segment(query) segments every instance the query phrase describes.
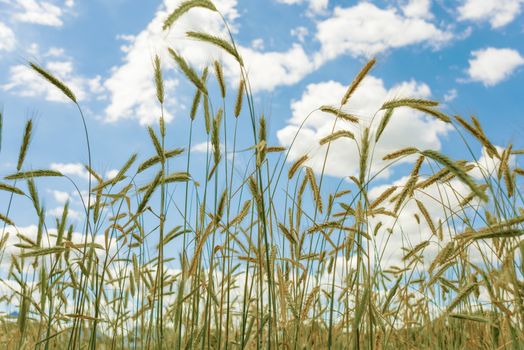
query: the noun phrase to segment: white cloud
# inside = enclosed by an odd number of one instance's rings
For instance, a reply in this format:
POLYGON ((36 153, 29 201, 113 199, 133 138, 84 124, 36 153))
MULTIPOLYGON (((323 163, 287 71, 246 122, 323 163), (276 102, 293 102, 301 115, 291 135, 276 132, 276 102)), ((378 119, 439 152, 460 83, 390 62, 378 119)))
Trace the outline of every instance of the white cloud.
POLYGON ((508 48, 497 48, 489 47, 484 49, 474 51, 470 54, 474 57, 469 60, 469 67, 467 72, 471 80, 481 82, 486 86, 493 86, 507 78, 520 66, 524 64, 524 57, 522 57, 518 51, 508 48))
MULTIPOLYGON (((182 2, 178 0, 165 0, 147 27, 135 36, 122 36, 128 43, 121 48, 125 54, 122 65, 113 67, 111 75, 103 84, 110 94, 110 103, 105 110, 106 120, 112 122, 122 119, 136 119, 142 124, 149 124, 157 120, 160 115, 160 108, 155 98, 156 94, 153 78, 153 57, 158 53, 164 66, 173 67, 172 60, 167 53, 167 47, 172 47, 196 67, 200 67, 210 63, 213 56, 219 50, 185 38, 185 32, 189 30, 198 30, 213 33, 224 33, 220 17, 206 9, 195 8, 181 17, 168 33, 161 30, 167 16, 182 2)), ((231 23, 238 15, 235 8, 237 0, 222 0, 214 3, 231 23)), ((169 107, 173 107, 176 101, 170 94, 179 81, 167 74, 166 83, 170 84, 172 88, 166 90, 166 100, 169 104, 165 120, 170 121, 173 117, 169 107)))
POLYGON ((53 163, 50 165, 50 169, 53 170, 58 171, 65 175, 72 176, 81 177, 79 178, 87 179, 89 178, 89 174, 84 165, 80 163, 53 163))
POLYGON ((401 8, 403 12, 406 17, 425 18, 429 18, 428 19, 433 17, 431 11, 431 0, 407 0, 401 8))
MULTIPOLYGON (((47 211, 46 214, 53 217, 60 218, 62 217, 64 208, 62 207, 57 207, 47 211)), ((82 213, 73 209, 69 208, 68 209, 68 216, 67 216, 69 220, 80 220, 82 217, 82 213)))
POLYGON ((446 102, 450 102, 454 100, 455 100, 458 95, 458 91, 455 89, 449 89, 444 96, 444 101, 446 102))
POLYGON ((322 13, 327 9, 329 0, 309 0, 309 8, 312 12, 316 14, 318 13, 322 13))
MULTIPOLYGON (((192 152, 201 153, 207 153, 208 151, 211 152, 213 148, 210 142, 202 142, 194 145, 191 149, 192 152)), ((225 150, 225 147, 223 143, 220 143, 219 146, 222 152, 225 150)))
POLYGON ((295 37, 302 43, 304 42, 306 37, 309 35, 309 31, 306 27, 300 26, 292 29, 291 28, 290 34, 294 37, 295 37))
POLYGON ((52 3, 44 1, 28 0, 17 0, 17 6, 20 10, 20 12, 16 12, 13 17, 17 21, 50 26, 59 27, 63 25, 62 17, 63 13, 62 9, 58 6, 52 3))
MULTIPOLYGON (((75 73, 73 61, 65 55, 63 49, 56 48, 52 48, 41 57, 52 58, 42 65, 53 74, 64 82, 74 93, 79 101, 86 100, 92 96, 103 92, 103 88, 100 83, 101 77, 88 78, 75 73), (58 57, 59 55, 64 57, 58 57)), ((10 66, 8 82, 0 87, 5 91, 9 91, 19 96, 30 97, 42 97, 49 101, 58 102, 69 102, 68 98, 58 89, 45 80, 28 66, 21 64, 10 66)), ((38 45, 32 45, 30 50, 38 54, 38 45)))
POLYGON ((290 5, 295 5, 307 3, 308 5, 309 14, 315 15, 316 14, 322 14, 326 11, 328 6, 329 0, 275 0, 279 3, 290 5))
POLYGON ((53 196, 53 197, 57 203, 64 204, 70 199, 70 194, 67 192, 55 190, 51 190, 53 191, 50 191, 53 196))
POLYGON ((260 38, 258 38, 251 41, 251 47, 255 50, 263 50, 265 45, 264 43, 264 39, 260 38))
POLYGON ((0 21, 0 51, 10 51, 14 49, 16 42, 15 35, 13 31, 7 25, 0 21))
POLYGON ((453 35, 449 32, 439 29, 432 23, 422 18, 414 17, 408 17, 399 13, 397 9, 392 7, 385 9, 380 8, 371 3, 363 2, 354 6, 345 8, 336 7, 331 17, 318 23, 316 37, 321 42, 321 51, 316 58, 318 63, 334 58, 342 54, 349 54, 353 56, 371 56, 389 49, 402 47, 415 44, 425 44, 435 47, 452 39, 453 35))
POLYGON ((510 23, 520 14, 522 6, 524 2, 523 0, 465 0, 458 8, 459 19, 462 20, 483 21, 487 21, 491 24, 492 28, 500 28, 510 23))
MULTIPOLYGON (((239 75, 238 64, 220 50, 207 44, 184 38, 187 30, 197 30, 225 37, 227 33, 219 16, 205 9, 193 9, 180 18, 168 32, 162 31, 163 22, 174 8, 181 3, 177 0, 165 0, 153 19, 144 30, 135 36, 124 36, 127 43, 122 48, 125 55, 123 64, 112 69, 111 75, 104 83, 111 96, 111 101, 106 110, 106 121, 116 121, 122 119, 136 119, 144 125, 156 121, 161 111, 155 98, 156 91, 153 80, 152 57, 158 54, 166 66, 173 67, 172 60, 167 54, 166 48, 170 47, 176 50, 197 69, 201 69, 216 59, 221 59, 224 64, 224 73, 232 85, 236 85, 239 75)), ((315 68, 302 47, 298 44, 293 44, 288 51, 278 52, 263 52, 246 47, 239 46, 239 50, 244 59, 253 91, 271 90, 280 85, 294 84, 315 68)), ((236 8, 237 0, 221 0, 214 3, 224 15, 235 30, 234 20, 238 15, 236 8)), ((173 97, 169 97, 165 99, 175 105, 173 97)), ((172 119, 172 114, 168 113, 165 119, 168 121, 172 119)), ((175 78, 170 78, 173 86, 177 83, 175 78)))
POLYGON ((246 48, 241 49, 241 53, 243 57, 249 76, 251 86, 254 91, 267 90, 272 90, 280 85, 291 85, 298 82, 305 76, 313 71, 315 67, 311 59, 299 44, 293 44, 289 50, 284 52, 261 52, 246 48))
MULTIPOLYGON (((300 100, 291 103, 292 115, 287 126, 277 132, 277 136, 281 144, 289 148, 289 161, 294 161, 307 153, 311 159, 306 163, 318 173, 322 170, 327 145, 319 146, 319 140, 332 132, 334 116, 318 111, 313 112, 304 123, 308 114, 323 105, 337 105, 347 88, 338 82, 329 81, 308 85, 300 100), (304 125, 299 129, 303 121, 304 125)), ((376 172, 387 164, 380 159, 386 154, 405 147, 418 147, 422 149, 437 149, 441 147, 440 137, 447 134, 451 127, 442 122, 406 108, 397 108, 394 113, 391 120, 374 150, 372 173, 376 172)), ((368 75, 343 109, 361 119, 359 125, 352 124, 339 120, 334 131, 345 129, 354 133, 358 139, 364 127, 370 125, 372 118, 386 100, 398 97, 429 97, 431 93, 428 85, 412 81, 403 82, 387 89, 382 80, 368 75)), ((329 175, 343 177, 357 174, 359 154, 354 141, 349 139, 339 139, 331 143, 325 173, 329 175)), ((376 128, 383 113, 378 112, 371 126, 372 133, 376 128)), ((389 168, 378 176, 383 178, 390 175, 389 168)), ((407 157, 402 162, 409 162, 414 159, 407 157)))

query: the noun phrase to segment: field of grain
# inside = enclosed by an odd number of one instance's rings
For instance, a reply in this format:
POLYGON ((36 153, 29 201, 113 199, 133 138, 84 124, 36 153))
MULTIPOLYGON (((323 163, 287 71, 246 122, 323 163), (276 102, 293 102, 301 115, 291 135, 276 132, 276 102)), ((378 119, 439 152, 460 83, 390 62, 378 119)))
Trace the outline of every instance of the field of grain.
MULTIPOLYGON (((322 105, 312 112, 331 115, 331 133, 317 141, 326 154, 319 168, 325 169, 331 144, 342 141, 355 143, 359 157, 346 160, 358 165, 358 175, 341 180, 337 186, 326 185, 326 173, 314 171, 309 154, 290 156, 292 148, 269 144, 266 117, 256 110, 247 69, 231 35, 227 40, 204 32, 187 32, 188 37, 219 48, 238 63, 240 78, 234 91, 225 84, 222 62, 216 61, 202 71, 196 70, 174 49, 168 54, 196 91, 188 116, 191 120, 187 143, 172 138, 163 114, 147 130, 151 143, 149 157, 124 154, 118 173, 107 181, 91 165, 90 130, 74 91, 39 64, 28 63, 34 72, 77 107, 78 126, 84 128, 89 180, 88 195, 82 196, 85 219, 80 227, 69 222, 67 202, 59 220, 47 218, 38 183, 52 177, 68 183, 74 181, 58 171, 32 168, 26 161, 34 134, 31 119, 23 130, 1 130, 21 134, 17 166, 1 178, 0 189, 10 197, 1 214, 0 259, 9 272, 1 276, 0 347, 4 349, 484 349, 523 349, 524 329, 524 206, 521 188, 524 171, 516 165, 524 150, 496 147, 475 117, 450 116, 441 111, 438 101, 404 96, 385 101, 376 113, 364 120, 344 108, 377 62, 373 59, 363 66, 337 105, 322 105), (482 162, 472 150, 468 159, 453 159, 435 150, 407 147, 385 155, 377 154, 383 136, 400 109, 421 112, 462 134, 464 151, 481 146, 485 153, 482 162), (191 166, 192 136, 204 134, 208 141, 205 173, 195 174, 191 166), (20 231, 9 216, 21 201, 30 205, 38 229, 31 233, 20 231), (374 186, 381 173, 408 158, 414 161, 403 166, 404 176, 394 186, 374 186), (239 120, 250 126, 251 147, 239 149, 237 141, 239 120), (235 162, 238 152, 251 155, 249 166, 240 168, 235 162), (417 230, 420 241, 410 241, 410 230, 417 230), (396 265, 389 264, 391 252, 400 257, 396 265), (204 120, 204 128, 193 128, 193 121, 204 120)), ((196 7, 218 11, 209 0, 187 0, 164 21, 165 31, 177 25, 177 20, 196 7)), ((157 104, 164 110, 165 86, 159 55, 153 62, 157 104)))

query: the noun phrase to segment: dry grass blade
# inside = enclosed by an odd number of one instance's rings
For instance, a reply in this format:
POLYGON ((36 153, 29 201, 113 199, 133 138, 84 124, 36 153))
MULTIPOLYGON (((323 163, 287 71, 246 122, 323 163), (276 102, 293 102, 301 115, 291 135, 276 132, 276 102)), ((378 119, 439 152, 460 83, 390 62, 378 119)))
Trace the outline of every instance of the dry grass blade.
POLYGON ((388 188, 382 193, 374 200, 370 204, 369 209, 372 210, 374 209, 389 197, 397 188, 397 186, 392 186, 388 188))
POLYGON ((281 223, 278 224, 278 225, 281 231, 289 242, 294 245, 297 244, 297 239, 285 225, 281 223))
POLYGON ((435 101, 423 99, 413 98, 405 98, 401 99, 395 99, 384 103, 381 108, 382 110, 401 107, 410 107, 410 108, 423 106, 424 107, 433 107, 438 106, 439 103, 435 101))
POLYGON ((191 177, 189 173, 185 172, 175 172, 164 178, 164 183, 182 182, 186 182, 191 180, 191 177))
POLYGON ((176 53, 173 49, 169 48, 168 50, 171 56, 175 61, 178 65, 181 70, 188 79, 205 95, 207 95, 207 89, 201 79, 197 75, 196 73, 183 58, 176 53))
POLYGON ((481 143, 487 150, 489 157, 498 156, 498 152, 497 150, 484 134, 482 130, 470 124, 459 116, 455 116, 455 120, 465 129, 481 143))
POLYGON ((242 78, 239 83, 239 87, 238 87, 236 100, 234 110, 234 114, 237 119, 240 114, 242 109, 243 97, 245 86, 245 82, 242 78))
POLYGON ((320 145, 324 145, 331 142, 341 138, 345 138, 354 139, 354 134, 349 131, 344 130, 340 130, 340 131, 335 132, 323 138, 319 141, 320 145))
MULTIPOLYGON (((190 116, 191 120, 194 120, 196 116, 198 108, 199 105, 202 97, 202 93, 200 89, 198 88, 197 88, 193 99, 192 106, 190 112, 190 116)), ((204 98, 204 104, 206 108, 205 112, 206 130, 209 130, 209 124, 208 117, 209 113, 207 104, 207 100, 208 99, 204 98)), ((201 78, 202 83, 205 85, 207 79, 208 69, 209 68, 205 67, 202 73, 201 78)))
POLYGON ((428 272, 431 274, 436 267, 443 264, 447 263, 447 261, 455 250, 455 243, 454 241, 450 241, 439 251, 437 255, 433 260, 429 267, 428 272))
POLYGON ((162 75, 160 59, 158 55, 155 56, 154 65, 154 74, 156 90, 157 97, 158 101, 162 104, 164 103, 164 84, 162 75))
POLYGON ((41 76, 49 82, 60 90, 70 99, 76 104, 77 103, 77 99, 73 92, 61 81, 45 69, 36 64, 32 62, 29 63, 29 64, 31 68, 41 75, 41 76))
POLYGON ((469 186, 472 191, 481 199, 484 201, 488 201, 488 197, 474 181, 465 171, 454 162, 445 156, 438 152, 433 150, 426 150, 421 152, 421 154, 436 161, 447 168, 452 173, 456 176, 462 181, 469 186))
POLYGON ((28 120, 25 127, 23 138, 23 140, 20 148, 19 155, 17 163, 17 171, 20 171, 24 162, 29 144, 31 140, 32 126, 32 120, 28 120))
POLYGON ((31 171, 23 172, 18 172, 18 173, 6 176, 5 179, 10 180, 26 179, 40 177, 59 177, 63 176, 63 174, 57 171, 51 170, 35 170, 31 171))
POLYGON ((470 284, 463 288, 457 296, 452 301, 448 306, 445 312, 449 314, 452 311, 462 302, 467 299, 473 290, 477 287, 477 283, 470 283, 470 284))
POLYGON ((420 151, 416 148, 412 147, 409 147, 390 153, 383 157, 383 160, 392 160, 405 156, 411 155, 420 151))
POLYGON ((430 241, 424 241, 418 244, 405 255, 402 259, 403 261, 407 261, 408 260, 420 252, 430 244, 430 241))
POLYGON ((427 209, 423 203, 417 199, 416 202, 420 212, 421 212, 426 221, 426 222, 432 233, 434 235, 437 237, 438 237, 437 231, 432 219, 427 209))
POLYGON ((211 142, 213 149, 213 153, 215 164, 215 165, 218 164, 221 158, 221 152, 220 137, 219 135, 220 131, 221 119, 223 114, 223 110, 220 108, 217 113, 213 121, 211 138, 211 142))
POLYGON ((359 182, 362 187, 364 183, 368 167, 369 149, 370 140, 369 139, 369 128, 366 128, 362 136, 360 148, 360 155, 359 178, 359 182))
POLYGON ((2 221, 8 225, 15 226, 15 223, 9 218, 5 215, 0 213, 0 221, 2 221))
POLYGON ((185 34, 190 38, 205 42, 221 48, 234 57, 240 65, 244 65, 242 59, 235 47, 230 43, 223 39, 206 33, 200 32, 190 31, 185 34))
POLYGON ((315 176, 313 171, 311 167, 306 167, 306 174, 310 184, 317 210, 318 210, 321 214, 323 210, 323 206, 319 188, 317 184, 315 176))
POLYGON ((460 320, 477 322, 482 323, 490 323, 491 321, 490 319, 485 317, 472 315, 451 313, 453 314, 449 314, 448 317, 460 320))
POLYGON ((160 157, 162 162, 164 161, 164 152, 161 143, 152 127, 150 126, 148 126, 148 132, 151 140, 156 151, 158 156, 160 157))
POLYGON ((145 209, 148 202, 155 190, 158 186, 163 175, 163 171, 159 171, 153 181, 147 186, 147 190, 142 199, 142 200, 138 206, 137 211, 137 213, 141 213, 145 209))
POLYGON ((264 162, 267 152, 267 129, 266 120, 264 115, 262 115, 259 121, 259 136, 258 143, 256 147, 257 165, 258 166, 259 166, 264 162))
POLYGON ((344 112, 339 108, 325 105, 320 107, 320 111, 334 115, 338 118, 339 118, 351 123, 358 123, 358 118, 350 114, 344 112))
POLYGON ((345 94, 341 100, 341 106, 345 105, 351 96, 356 90, 360 84, 364 79, 371 69, 372 69, 376 62, 375 58, 370 59, 366 64, 360 71, 354 79, 345 94))
POLYGON ((4 191, 9 192, 20 195, 24 195, 24 192, 20 189, 14 186, 9 185, 4 183, 0 183, 0 191, 4 191))
POLYGON ((393 108, 388 108, 390 109, 387 109, 382 118, 377 130, 375 138, 375 142, 378 142, 379 139, 389 122, 393 114, 394 110, 393 108))
POLYGON ((137 173, 143 172, 145 170, 159 163, 162 159, 166 159, 166 160, 179 155, 183 153, 185 149, 181 148, 177 148, 172 150, 164 152, 164 157, 162 158, 157 155, 154 156, 146 160, 142 163, 140 165, 138 168, 137 173))
POLYGON ((308 160, 308 156, 307 155, 303 155, 303 156, 296 160, 290 168, 288 172, 288 179, 292 179, 297 170, 308 160))
POLYGON ((524 230, 520 229, 498 229, 491 232, 469 233, 464 234, 456 236, 455 239, 471 239, 476 240, 480 239, 503 238, 509 238, 518 237, 524 235, 524 230))
POLYGON ((163 30, 169 29, 175 22, 180 17, 191 9, 196 7, 205 8, 212 11, 217 11, 216 7, 215 7, 211 1, 205 0, 190 0, 184 2, 177 8, 172 12, 164 22, 163 26, 163 30))
POLYGON ((204 247, 206 241, 208 237, 211 234, 213 226, 212 224, 208 225, 204 233, 199 237, 193 254, 193 258, 190 263, 188 273, 190 277, 194 274, 200 259, 200 256, 204 247))
POLYGON ((219 86, 222 98, 226 98, 226 87, 225 80, 221 63, 218 61, 214 61, 214 65, 215 73, 219 86))
POLYGON ((418 106, 413 106, 412 108, 414 109, 430 115, 440 120, 445 123, 451 123, 451 118, 442 112, 433 108, 431 108, 424 106, 420 105, 418 106))
POLYGON ((396 281, 395 283, 388 293, 388 294, 382 308, 382 312, 385 313, 386 313, 389 308, 389 306, 399 287, 400 283, 402 279, 402 276, 399 276, 396 281))
POLYGON ((118 172, 115 176, 115 177, 108 181, 112 184, 115 184, 124 179, 125 175, 125 174, 130 168, 133 165, 137 158, 137 154, 132 154, 132 155, 126 162, 118 172))

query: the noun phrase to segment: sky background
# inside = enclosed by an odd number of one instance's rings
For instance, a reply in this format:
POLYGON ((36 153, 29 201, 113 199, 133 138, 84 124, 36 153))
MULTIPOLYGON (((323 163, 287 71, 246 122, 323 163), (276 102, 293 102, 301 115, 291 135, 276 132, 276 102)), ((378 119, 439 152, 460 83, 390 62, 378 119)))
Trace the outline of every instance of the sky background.
MULTIPOLYGON (((297 0, 216 0, 215 4, 228 20, 247 66, 258 114, 264 113, 269 120, 269 144, 289 146, 300 125, 308 113, 324 104, 337 104, 355 75, 370 57, 376 57, 379 62, 345 109, 368 123, 385 99, 415 96, 440 100, 449 115, 478 116, 492 142, 503 147, 511 142, 521 148, 524 134, 524 41, 523 0, 394 0, 372 1, 297 0)), ((153 153, 144 125, 157 122, 160 112, 155 96, 152 61, 155 53, 161 57, 165 76, 170 145, 179 147, 187 144, 189 114, 194 88, 184 79, 167 54, 167 46, 176 49, 198 70, 218 59, 223 61, 230 101, 234 99, 239 76, 234 61, 212 48, 184 37, 189 28, 224 36, 224 27, 216 14, 201 9, 191 10, 167 33, 160 27, 168 14, 181 3, 177 0, 152 1, 98 0, 0 0, 0 101, 4 114, 4 127, 0 160, 1 175, 13 174, 24 124, 29 117, 35 120, 34 138, 25 164, 25 169, 52 168, 63 172, 85 187, 87 176, 81 165, 87 161, 81 124, 76 111, 57 91, 28 68, 27 60, 35 61, 62 79, 76 93, 85 112, 92 142, 94 169, 108 177, 135 151, 144 160, 153 153)), ((415 112, 399 110, 376 150, 379 155, 407 146, 438 149, 457 158, 467 154, 457 132, 440 122, 415 112)), ((307 121, 290 153, 290 162, 308 152, 311 156, 310 165, 318 171, 322 159, 317 140, 328 134, 332 125, 328 116, 318 111, 307 121)), ((340 178, 355 174, 357 154, 353 147, 338 141, 333 147, 327 173, 336 184, 340 178)), ((71 198, 73 210, 81 211, 70 185, 50 180, 42 191, 50 214, 60 213, 64 202, 71 198)), ((199 113, 194 140, 196 163, 204 159, 206 138, 199 113)), ((252 146, 248 114, 239 118, 240 145, 252 146)), ((21 209, 12 215, 21 225, 30 225, 33 215, 26 216, 21 209)), ((398 179, 400 173, 394 168, 381 176, 380 181, 390 183, 398 179)), ((480 146, 474 143, 473 151, 480 157, 480 146)), ((216 83, 210 78, 211 89, 216 93, 216 83)))

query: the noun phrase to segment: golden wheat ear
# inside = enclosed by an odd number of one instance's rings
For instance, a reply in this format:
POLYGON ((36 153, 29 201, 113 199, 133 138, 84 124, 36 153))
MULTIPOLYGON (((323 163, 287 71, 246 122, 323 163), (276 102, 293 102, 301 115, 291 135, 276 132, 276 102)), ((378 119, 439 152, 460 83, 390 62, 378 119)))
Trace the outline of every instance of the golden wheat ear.
POLYGON ((216 12, 217 10, 213 3, 207 0, 190 0, 184 2, 177 8, 172 12, 164 22, 163 26, 163 30, 169 29, 179 18, 190 10, 198 7, 207 9, 216 12))
POLYGON ((59 89, 66 96, 76 104, 77 103, 77 99, 72 90, 68 87, 60 80, 53 75, 48 71, 42 67, 33 62, 29 62, 30 67, 39 74, 46 80, 59 89))

